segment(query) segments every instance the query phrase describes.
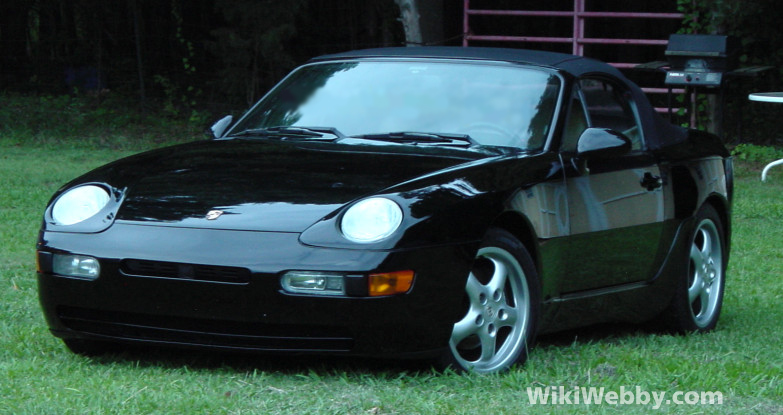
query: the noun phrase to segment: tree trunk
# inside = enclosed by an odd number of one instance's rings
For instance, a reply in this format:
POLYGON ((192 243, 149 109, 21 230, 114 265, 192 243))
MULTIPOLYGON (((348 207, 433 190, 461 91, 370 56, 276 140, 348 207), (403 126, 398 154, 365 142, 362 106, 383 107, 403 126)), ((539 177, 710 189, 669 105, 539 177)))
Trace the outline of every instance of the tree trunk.
POLYGON ((139 79, 140 97, 140 102, 142 114, 146 114, 146 98, 143 66, 141 44, 142 46, 141 36, 139 11, 137 5, 136 0, 131 0, 130 2, 132 7, 135 38, 137 65, 139 79))
POLYGON ((404 28, 406 40, 406 46, 420 46, 423 44, 420 24, 420 17, 416 0, 394 0, 400 9, 401 18, 400 19, 404 28))

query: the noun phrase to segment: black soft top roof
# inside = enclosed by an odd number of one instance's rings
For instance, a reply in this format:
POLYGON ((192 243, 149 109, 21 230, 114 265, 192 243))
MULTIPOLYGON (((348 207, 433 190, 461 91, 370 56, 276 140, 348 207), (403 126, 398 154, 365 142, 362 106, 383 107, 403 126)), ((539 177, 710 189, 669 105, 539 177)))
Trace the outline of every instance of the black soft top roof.
POLYGON ((617 77, 624 78, 622 74, 615 68, 605 63, 593 59, 567 54, 542 51, 515 49, 475 47, 453 47, 436 46, 432 47, 400 47, 358 50, 312 58, 310 62, 316 62, 330 60, 387 57, 422 58, 463 59, 510 62, 548 67, 561 70, 577 77, 587 73, 607 73, 617 77))
POLYGON ((380 58, 416 58, 461 59, 497 61, 533 65, 555 69, 578 78, 588 74, 602 74, 609 75, 624 83, 632 94, 638 110, 640 121, 644 129, 646 142, 649 148, 657 149, 681 142, 686 138, 687 130, 672 124, 658 115, 641 89, 627 78, 616 68, 608 64, 592 59, 573 55, 551 52, 519 49, 468 47, 427 46, 425 47, 399 47, 357 50, 313 58, 309 62, 320 62, 345 59, 380 58))

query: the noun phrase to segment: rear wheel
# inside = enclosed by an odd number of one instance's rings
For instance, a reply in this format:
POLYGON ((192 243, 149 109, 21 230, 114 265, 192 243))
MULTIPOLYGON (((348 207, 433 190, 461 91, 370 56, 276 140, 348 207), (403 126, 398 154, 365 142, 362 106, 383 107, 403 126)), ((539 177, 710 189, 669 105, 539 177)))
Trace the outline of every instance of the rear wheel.
POLYGON ((713 330, 716 325, 721 311, 725 282, 726 254, 724 233, 720 218, 714 208, 709 205, 704 205, 696 215, 697 227, 691 236, 688 248, 689 261, 687 271, 680 280, 675 295, 669 308, 664 314, 664 321, 671 330, 678 332, 701 332, 713 330))
POLYGON ((516 363, 524 362, 534 339, 540 307, 540 298, 538 280, 533 261, 522 243, 510 233, 500 229, 490 229, 477 254, 465 288, 465 312, 462 318, 454 324, 448 347, 441 359, 442 366, 462 371, 472 371, 480 373, 494 373, 506 370, 516 363))

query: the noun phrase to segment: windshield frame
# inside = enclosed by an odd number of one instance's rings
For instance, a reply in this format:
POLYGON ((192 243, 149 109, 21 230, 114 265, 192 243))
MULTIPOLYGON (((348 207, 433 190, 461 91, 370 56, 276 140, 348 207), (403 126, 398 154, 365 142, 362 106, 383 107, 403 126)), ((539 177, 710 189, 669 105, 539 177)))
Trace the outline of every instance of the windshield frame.
POLYGON ((307 63, 297 67, 291 71, 245 112, 231 127, 223 136, 227 138, 234 134, 240 133, 242 129, 237 128, 253 113, 271 97, 276 95, 288 82, 290 78, 294 77, 298 72, 314 66, 351 63, 374 62, 417 63, 446 63, 466 65, 495 66, 509 68, 516 68, 539 71, 556 77, 560 83, 550 119, 550 127, 544 140, 544 144, 539 148, 527 149, 515 147, 492 145, 478 145, 489 147, 499 147, 527 152, 542 152, 549 151, 552 145, 555 133, 558 129, 559 120, 564 100, 564 93, 568 88, 567 79, 562 72, 555 68, 534 64, 503 61, 485 59, 447 58, 431 57, 369 57, 365 58, 356 58, 325 60, 307 63))

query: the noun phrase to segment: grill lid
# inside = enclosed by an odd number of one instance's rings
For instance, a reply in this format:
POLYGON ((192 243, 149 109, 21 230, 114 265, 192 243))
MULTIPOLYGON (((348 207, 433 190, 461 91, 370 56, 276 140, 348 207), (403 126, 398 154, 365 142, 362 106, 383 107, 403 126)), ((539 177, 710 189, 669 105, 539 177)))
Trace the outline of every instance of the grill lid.
POLYGON ((729 71, 734 69, 738 66, 739 46, 738 39, 732 36, 716 35, 682 34, 671 34, 665 53, 672 69, 687 69, 707 71, 729 71))
POLYGON ((667 72, 665 83, 669 85, 688 85, 710 87, 718 87, 722 85, 725 73, 733 70, 737 67, 739 51, 737 39, 731 36, 715 35, 674 34, 670 36, 666 54, 670 68, 667 72))

